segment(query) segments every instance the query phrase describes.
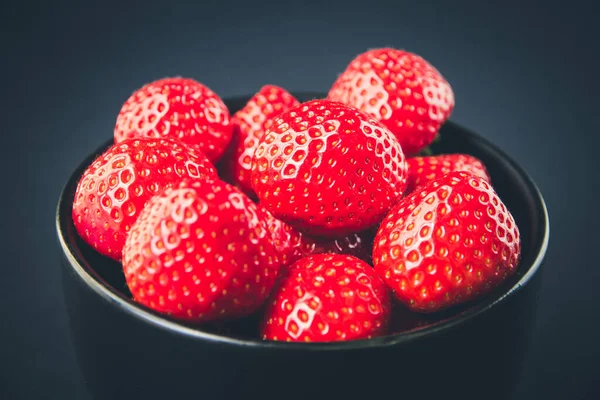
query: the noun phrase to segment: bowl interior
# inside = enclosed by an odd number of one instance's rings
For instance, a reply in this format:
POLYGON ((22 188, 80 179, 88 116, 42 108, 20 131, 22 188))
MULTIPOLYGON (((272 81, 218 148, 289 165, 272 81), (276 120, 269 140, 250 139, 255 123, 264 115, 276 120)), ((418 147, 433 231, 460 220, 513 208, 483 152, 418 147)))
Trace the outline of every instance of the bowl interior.
MULTIPOLYGON (((336 347, 387 344, 408 340, 444 329, 449 329, 487 310, 523 286, 539 268, 547 247, 548 237, 548 218, 544 202, 534 183, 522 169, 500 150, 483 138, 449 121, 441 128, 439 140, 431 146, 434 154, 453 153, 468 153, 483 161, 491 177, 493 186, 513 215, 520 229, 522 242, 522 257, 517 273, 484 299, 439 313, 426 316, 411 315, 412 324, 420 327, 399 332, 406 327, 398 327, 387 336, 368 340, 330 344, 311 344, 311 346, 332 346, 336 347)), ((75 190, 80 176, 91 162, 112 144, 112 137, 107 142, 84 160, 71 176, 62 193, 57 212, 57 226, 60 242, 73 269, 96 292, 146 320, 161 327, 214 340, 266 346, 287 346, 296 344, 262 341, 258 336, 258 327, 260 320, 260 312, 248 318, 228 323, 193 325, 171 319, 135 303, 126 285, 120 264, 97 253, 78 236, 72 222, 71 209, 75 190)), ((242 108, 249 97, 245 96, 224 100, 232 113, 242 108)), ((296 97, 302 101, 324 97, 319 93, 296 93, 296 97)), ((405 313, 399 307, 396 312, 405 313)))

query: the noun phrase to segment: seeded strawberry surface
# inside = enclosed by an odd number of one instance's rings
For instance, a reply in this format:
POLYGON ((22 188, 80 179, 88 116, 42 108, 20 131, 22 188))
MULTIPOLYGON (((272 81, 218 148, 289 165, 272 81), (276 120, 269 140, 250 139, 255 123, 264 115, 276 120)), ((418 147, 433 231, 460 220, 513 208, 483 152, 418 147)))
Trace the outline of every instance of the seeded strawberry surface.
POLYGON ((228 109, 219 96, 206 86, 192 79, 176 77, 162 79, 148 84, 136 91, 131 96, 124 104, 118 116, 114 132, 115 144, 130 138, 152 137, 157 138, 163 137, 177 139, 186 144, 196 146, 208 157, 211 162, 216 162, 224 152, 231 139, 233 127, 231 123, 228 109))
POLYGON ((187 181, 166 190, 152 199, 132 228, 124 249, 123 266, 127 284, 136 301, 157 311, 188 321, 205 321, 226 320, 246 316, 256 311, 264 302, 275 282, 280 266, 278 257, 271 242, 264 220, 260 218, 255 204, 236 188, 219 180, 187 181))
POLYGON ((491 180, 483 163, 478 159, 472 156, 464 154, 446 154, 442 155, 421 157, 413 157, 407 159, 408 167, 408 183, 407 194, 433 180, 438 179, 451 172, 456 171, 466 171, 485 179, 490 183, 491 180))
POLYGON ((288 109, 299 105, 298 101, 284 89, 273 85, 264 85, 247 103, 244 108, 234 114, 232 120, 234 131, 232 143, 233 153, 229 161, 233 182, 246 193, 252 193, 251 175, 252 159, 259 142, 273 118, 288 109))
POLYGON ((376 236, 373 252, 374 268, 392 290, 396 298, 414 311, 423 312, 438 311, 484 295, 515 273, 520 255, 520 235, 513 217, 487 181, 468 172, 457 171, 431 182, 403 199, 384 219, 376 236))
POLYGON ((342 341, 371 338, 385 334, 388 328, 391 309, 391 301, 385 285, 370 266, 355 257, 344 255, 314 255, 298 261, 285 271, 268 304, 263 329, 263 338, 271 340, 305 342, 323 342, 342 341))
POLYGON ((397 140, 384 126, 355 109, 339 103, 322 100, 313 100, 285 112, 276 118, 261 140, 256 150, 252 166, 252 180, 254 189, 262 204, 277 218, 308 234, 316 236, 341 237, 370 228, 381 220, 385 214, 401 197, 406 187, 407 169, 405 157, 397 140))
POLYGON ((454 108, 454 95, 451 87, 436 68, 420 56, 406 51, 389 48, 368 50, 351 61, 347 68, 338 78, 328 93, 327 99, 341 102, 356 107, 384 124, 396 135, 406 155, 415 154, 432 142, 441 125, 448 119, 454 108))
POLYGON ((185 178, 202 179, 216 175, 216 170, 204 155, 200 152, 168 139, 131 139, 112 146, 86 169, 79 181, 74 198, 72 213, 74 224, 80 236, 99 253, 117 260, 121 259, 122 250, 127 234, 148 200, 162 189, 174 184, 185 178))

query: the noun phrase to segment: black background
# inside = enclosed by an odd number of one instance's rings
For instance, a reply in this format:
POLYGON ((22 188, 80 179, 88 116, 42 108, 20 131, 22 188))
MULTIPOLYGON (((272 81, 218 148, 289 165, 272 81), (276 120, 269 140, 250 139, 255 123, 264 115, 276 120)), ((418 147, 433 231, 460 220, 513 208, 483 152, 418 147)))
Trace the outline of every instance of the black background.
POLYGON ((18 3, 1 5, 2 93, 0 97, 2 237, 0 359, 0 399, 88 399, 69 344, 60 290, 58 249, 52 220, 60 189, 75 166, 91 151, 111 136, 116 116, 128 94, 146 82, 166 76, 181 75, 196 78, 224 97, 256 92, 263 83, 279 84, 290 90, 327 90, 353 56, 369 48, 391 46, 419 53, 439 68, 453 86, 457 104, 452 119, 488 137, 525 167, 536 181, 546 199, 551 219, 551 236, 533 346, 526 358, 525 374, 516 399, 598 399, 600 392, 593 383, 599 374, 599 273, 589 247, 597 242, 598 206, 591 201, 599 181, 590 168, 598 132, 598 11, 581 2, 389 1, 370 0, 361 2, 199 2, 189 7, 170 1, 115 4, 18 3))

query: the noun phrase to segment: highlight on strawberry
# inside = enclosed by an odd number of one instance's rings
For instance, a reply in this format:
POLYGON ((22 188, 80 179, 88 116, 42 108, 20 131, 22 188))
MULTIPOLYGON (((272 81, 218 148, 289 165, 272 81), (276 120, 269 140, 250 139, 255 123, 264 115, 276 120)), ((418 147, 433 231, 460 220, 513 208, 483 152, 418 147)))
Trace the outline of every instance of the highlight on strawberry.
POLYGON ((123 105, 117 118, 114 133, 115 144, 129 138, 139 138, 144 137, 177 139, 187 145, 197 146, 199 150, 203 152, 211 162, 215 162, 221 157, 231 140, 233 127, 231 123, 229 111, 219 96, 206 86, 192 79, 179 77, 161 79, 147 84, 133 93, 123 105))
POLYGON ((492 181, 483 163, 475 157, 465 154, 444 154, 440 155, 417 157, 412 157, 407 159, 408 167, 408 175, 407 194, 423 186, 433 180, 438 179, 451 172, 456 171, 463 171, 470 172, 490 182, 492 181))
POLYGON ((487 181, 469 172, 455 171, 429 183, 400 201, 384 219, 376 235, 373 250, 374 267, 399 301, 413 311, 422 312, 435 312, 467 301, 487 293, 515 273, 520 255, 520 240, 519 231, 512 215, 487 181))
POLYGON ((206 180, 197 181, 184 180, 179 185, 167 189, 153 198, 132 227, 124 248, 123 266, 127 284, 137 302, 178 318, 194 321, 220 320, 246 316, 257 310, 265 300, 274 284, 280 267, 280 261, 271 240, 264 220, 260 218, 256 205, 238 189, 219 180, 206 180))
POLYGON ((422 57, 407 51, 390 48, 381 48, 367 51, 354 58, 332 86, 327 96, 328 100, 339 101, 357 108, 383 123, 398 139, 406 155, 416 154, 433 141, 441 126, 449 117, 454 109, 455 101, 452 88, 438 70, 422 57))
POLYGON ((277 218, 309 234, 335 238, 372 228, 402 196, 406 187, 407 171, 405 156, 399 143, 387 128, 358 110, 340 103, 324 100, 314 100, 302 104, 279 115, 260 141, 254 156, 252 168, 252 182, 254 190, 263 205, 277 218))
POLYGON ((162 189, 179 182, 184 177, 199 179, 206 177, 216 177, 216 170, 203 153, 185 146, 178 142, 167 139, 145 138, 147 139, 130 139, 111 146, 86 169, 81 177, 75 194, 72 213, 75 227, 84 240, 100 253, 120 261, 126 236, 147 202, 162 189))
POLYGON ((243 108, 235 113, 232 119, 234 130, 232 144, 233 153, 230 157, 227 164, 233 182, 249 195, 253 194, 251 179, 252 158, 260 140, 264 135, 267 129, 272 123, 274 118, 288 109, 300 104, 288 91, 275 85, 265 85, 249 100, 243 108))
POLYGON ((310 256, 298 261, 285 272, 273 294, 265 314, 265 319, 262 330, 264 339, 287 341, 309 342, 338 341, 373 338, 387 333, 390 321, 391 303, 387 288, 371 266, 352 256, 327 254, 310 256))

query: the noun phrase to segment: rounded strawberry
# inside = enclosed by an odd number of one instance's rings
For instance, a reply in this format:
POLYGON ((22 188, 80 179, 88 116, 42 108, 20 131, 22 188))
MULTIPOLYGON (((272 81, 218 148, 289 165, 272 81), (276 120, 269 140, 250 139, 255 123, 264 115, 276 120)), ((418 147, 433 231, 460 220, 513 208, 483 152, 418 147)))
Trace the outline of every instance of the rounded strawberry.
POLYGON ((94 161, 84 172, 79 182, 75 193, 72 214, 74 225, 80 236, 99 253, 117 260, 121 259, 122 250, 127 234, 146 203, 151 197, 162 189, 179 182, 184 178, 204 179, 206 177, 216 177, 216 171, 204 154, 169 139, 145 139, 129 139, 112 146, 94 161))
POLYGON ((285 222, 277 219, 263 207, 259 207, 262 213, 271 235, 272 240, 280 256, 282 266, 288 266, 305 257, 318 254, 341 254, 352 255, 364 261, 370 260, 371 247, 371 243, 366 232, 354 233, 344 237, 332 239, 324 238, 317 238, 304 234, 285 222))
POLYGON ((296 106, 300 103, 286 90, 274 85, 264 85, 247 103, 244 108, 235 113, 232 119, 234 130, 232 145, 233 153, 229 161, 232 181, 246 193, 253 193, 251 178, 252 159, 258 143, 275 116, 288 109, 296 106))
POLYGON ((132 94, 122 107, 117 118, 114 134, 115 144, 130 138, 151 137, 155 138, 162 137, 177 139, 186 144, 196 146, 208 157, 211 162, 216 162, 224 152, 232 137, 232 127, 228 109, 219 96, 206 86, 192 79, 176 77, 154 81, 144 86, 132 94))
POLYGON ((490 182, 491 180, 483 163, 478 159, 470 155, 464 154, 446 154, 442 155, 407 158, 408 168, 408 177, 407 194, 433 180, 438 179, 451 172, 456 171, 464 171, 472 173, 490 182))
POLYGON ((328 93, 328 100, 338 101, 354 106, 386 125, 397 137, 405 154, 413 154, 429 145, 435 137, 440 127, 449 117, 453 110, 455 102, 452 88, 436 68, 420 56, 406 51, 388 48, 370 50, 357 56, 338 78, 328 93))
POLYGON ((201 181, 186 180, 151 199, 132 228, 123 250, 123 267, 127 284, 135 300, 139 303, 179 319, 199 322, 231 319, 249 315, 258 309, 266 299, 276 280, 280 265, 263 219, 259 217, 255 204, 236 188, 222 181, 209 179, 201 181))
POLYGON ((382 222, 375 238, 373 253, 374 268, 392 290, 396 298, 413 311, 424 312, 435 312, 483 296, 501 283, 516 271, 520 255, 520 240, 519 231, 512 215, 487 181, 468 172, 456 171, 430 183, 406 197, 394 207, 382 222))
POLYGON ((313 100, 280 114, 260 141, 255 153, 252 168, 252 180, 254 189, 262 204, 277 218, 308 234, 315 236, 340 237, 364 230, 378 223, 389 209, 400 199, 406 186, 407 167, 404 155, 396 138, 383 126, 359 111, 343 104, 324 100, 313 100))
POLYGON ((370 266, 355 257, 344 255, 314 255, 298 261, 289 269, 282 273, 283 277, 275 288, 268 304, 262 330, 263 338, 270 340, 306 342, 330 342, 372 338, 387 333, 391 310, 391 300, 385 285, 370 266))

